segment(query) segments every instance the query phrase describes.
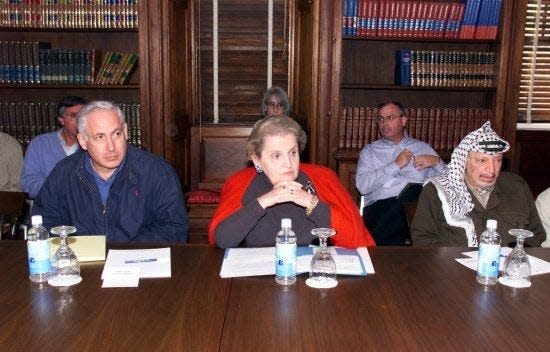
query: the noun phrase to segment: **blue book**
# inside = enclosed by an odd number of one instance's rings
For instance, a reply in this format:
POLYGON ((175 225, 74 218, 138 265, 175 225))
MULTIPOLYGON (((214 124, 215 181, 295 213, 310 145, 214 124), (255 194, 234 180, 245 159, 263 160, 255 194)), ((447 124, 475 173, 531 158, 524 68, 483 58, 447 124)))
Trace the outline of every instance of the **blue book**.
POLYGON ((403 86, 411 86, 411 49, 402 49, 396 51, 395 76, 395 84, 403 86))
POLYGON ((342 23, 343 35, 345 36, 349 35, 349 22, 350 2, 353 0, 343 0, 342 5, 343 3, 342 16, 342 23))

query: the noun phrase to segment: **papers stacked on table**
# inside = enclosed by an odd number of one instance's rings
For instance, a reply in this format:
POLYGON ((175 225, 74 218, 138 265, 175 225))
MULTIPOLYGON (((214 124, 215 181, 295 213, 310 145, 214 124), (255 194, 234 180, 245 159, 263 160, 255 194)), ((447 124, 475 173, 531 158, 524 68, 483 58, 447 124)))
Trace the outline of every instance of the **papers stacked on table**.
POLYGON ((103 284, 102 287, 137 287, 139 283, 139 278, 167 278, 171 277, 171 256, 170 247, 165 248, 142 249, 132 250, 120 250, 110 249, 107 258, 102 275, 103 284))
MULTIPOLYGON (((529 260, 531 267, 531 275, 536 275, 541 274, 550 273, 550 263, 534 256, 528 255, 529 260)), ((469 258, 456 258, 455 260, 465 266, 473 270, 477 270, 478 251, 470 251, 461 253, 465 255, 469 258)), ((504 261, 506 257, 512 250, 512 248, 506 247, 501 247, 501 254, 499 266, 502 269, 504 266, 504 261)))
MULTIPOLYGON (((275 247, 261 247, 259 248, 232 248, 226 249, 220 273, 221 278, 268 275, 275 275, 275 247)), ((330 247, 331 253, 334 259, 338 275, 357 275, 362 276, 374 273, 374 268, 367 248, 363 247, 355 249, 349 249, 330 247)), ((311 259, 317 247, 298 247, 297 254, 297 274, 305 273, 309 272, 311 259)))

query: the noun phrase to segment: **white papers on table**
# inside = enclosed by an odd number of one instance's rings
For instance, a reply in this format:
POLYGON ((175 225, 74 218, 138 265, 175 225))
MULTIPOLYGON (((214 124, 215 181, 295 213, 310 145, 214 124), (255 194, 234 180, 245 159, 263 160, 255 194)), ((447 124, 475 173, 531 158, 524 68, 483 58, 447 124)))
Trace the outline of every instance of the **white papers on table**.
MULTIPOLYGON (((275 275, 275 247, 261 247, 259 248, 230 248, 226 250, 220 273, 221 278, 268 275, 275 275)), ((333 256, 337 270, 337 274, 342 275, 365 275, 375 272, 367 248, 349 249, 330 247, 329 249, 333 256)), ((309 272, 310 264, 314 251, 317 247, 298 247, 297 254, 297 274, 309 272)))
MULTIPOLYGON (((534 256, 528 255, 529 260, 531 267, 531 275, 536 275, 541 274, 550 273, 550 263, 534 256)), ((455 260, 465 266, 473 270, 477 270, 478 251, 470 251, 461 253, 469 258, 456 258, 455 260)), ((506 247, 501 247, 501 256, 499 266, 502 270, 506 256, 512 251, 512 248, 506 247)))
POLYGON ((135 280, 141 278, 164 278, 171 277, 171 256, 170 247, 165 248, 142 249, 130 250, 119 250, 111 249, 109 250, 102 275, 102 280, 104 280, 104 287, 136 287, 135 280))

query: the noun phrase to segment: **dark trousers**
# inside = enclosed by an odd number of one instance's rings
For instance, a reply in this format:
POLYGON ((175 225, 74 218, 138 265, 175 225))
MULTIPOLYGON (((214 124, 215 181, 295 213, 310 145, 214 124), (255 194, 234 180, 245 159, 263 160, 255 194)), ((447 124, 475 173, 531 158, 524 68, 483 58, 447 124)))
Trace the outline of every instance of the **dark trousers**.
POLYGON ((377 245, 386 246, 399 246, 406 245, 410 237, 410 233, 404 203, 417 202, 423 185, 419 184, 410 186, 400 196, 379 200, 365 207, 363 211, 363 216, 365 224, 373 237, 377 245))

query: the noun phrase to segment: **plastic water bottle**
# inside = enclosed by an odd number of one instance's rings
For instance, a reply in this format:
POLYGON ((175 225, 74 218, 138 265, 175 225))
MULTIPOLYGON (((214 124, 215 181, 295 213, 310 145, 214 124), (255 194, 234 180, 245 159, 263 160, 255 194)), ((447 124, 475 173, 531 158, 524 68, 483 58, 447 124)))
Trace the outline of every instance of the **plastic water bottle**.
POLYGON ((291 219, 285 218, 281 220, 281 230, 277 233, 276 240, 276 250, 275 263, 276 275, 275 280, 278 284, 285 285, 293 285, 296 281, 296 269, 297 247, 295 234, 291 228, 292 223, 291 219))
POLYGON ((49 235, 47 230, 43 225, 42 215, 35 215, 31 217, 32 228, 28 230, 28 237, 27 244, 28 254, 29 276, 31 281, 39 283, 47 281, 50 275, 50 248, 49 235))
POLYGON ((501 236, 496 232, 497 224, 497 220, 487 219, 486 229, 482 234, 480 238, 478 257, 478 262, 476 280, 483 285, 492 285, 496 284, 499 272, 500 252, 501 236))

